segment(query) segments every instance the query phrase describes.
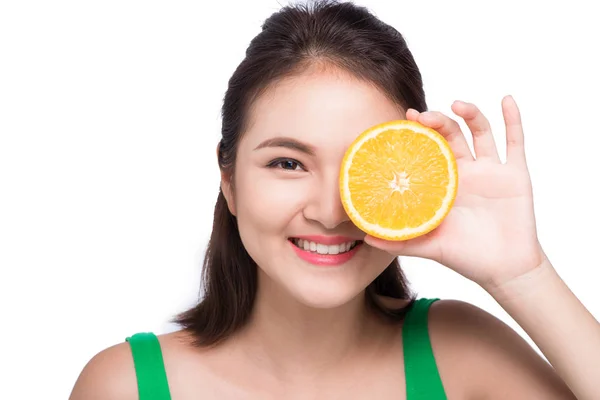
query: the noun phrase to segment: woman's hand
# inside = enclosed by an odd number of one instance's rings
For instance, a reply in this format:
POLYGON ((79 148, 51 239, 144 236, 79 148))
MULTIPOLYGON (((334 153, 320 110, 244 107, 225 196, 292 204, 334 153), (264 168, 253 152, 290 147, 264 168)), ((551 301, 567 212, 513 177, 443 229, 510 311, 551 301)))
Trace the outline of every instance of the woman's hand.
POLYGON ((506 163, 500 160, 488 120, 475 105, 456 101, 452 106, 453 113, 464 119, 473 136, 474 157, 457 122, 438 112, 418 112, 411 109, 407 111, 407 118, 432 128, 444 136, 449 143, 457 159, 459 179, 457 196, 453 207, 440 226, 426 235, 405 241, 391 242, 368 236, 364 240, 369 244, 394 254, 432 259, 485 287, 496 287, 533 270, 542 264, 545 258, 537 237, 531 182, 526 161, 520 112, 513 98, 507 95, 502 101, 502 108, 506 129, 506 163))

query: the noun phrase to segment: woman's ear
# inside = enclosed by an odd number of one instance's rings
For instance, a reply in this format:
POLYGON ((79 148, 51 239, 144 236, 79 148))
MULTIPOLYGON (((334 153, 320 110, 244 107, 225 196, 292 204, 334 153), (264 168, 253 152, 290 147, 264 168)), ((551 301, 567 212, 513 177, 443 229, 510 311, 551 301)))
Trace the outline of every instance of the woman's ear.
MULTIPOLYGON (((226 173, 221 169, 221 180, 220 187, 228 206, 229 210, 232 215, 236 216, 236 210, 232 184, 231 180, 234 178, 231 175, 226 173)), ((218 160, 219 149, 220 143, 217 146, 217 158, 218 160)))

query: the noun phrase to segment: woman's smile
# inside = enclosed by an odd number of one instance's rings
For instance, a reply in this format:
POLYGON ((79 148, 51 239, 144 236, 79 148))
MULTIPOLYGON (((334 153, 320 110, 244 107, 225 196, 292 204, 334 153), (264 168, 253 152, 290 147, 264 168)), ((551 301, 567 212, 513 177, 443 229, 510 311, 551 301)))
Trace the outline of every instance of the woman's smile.
POLYGON ((322 266, 338 266, 347 262, 355 256, 362 246, 363 242, 353 238, 341 236, 319 236, 314 235, 306 236, 292 237, 288 240, 297 255, 303 260, 315 265, 322 266))

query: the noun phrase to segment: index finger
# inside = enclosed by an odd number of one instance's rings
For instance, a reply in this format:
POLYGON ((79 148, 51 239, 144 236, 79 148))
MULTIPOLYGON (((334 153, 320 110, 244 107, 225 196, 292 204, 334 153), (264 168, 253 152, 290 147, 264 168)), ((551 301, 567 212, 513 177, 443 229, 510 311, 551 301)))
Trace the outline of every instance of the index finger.
POLYGON ((434 111, 427 111, 415 116, 415 121, 435 130, 443 136, 448 142, 457 160, 461 159, 473 161, 474 157, 469 147, 465 137, 458 123, 454 120, 440 112, 434 111))

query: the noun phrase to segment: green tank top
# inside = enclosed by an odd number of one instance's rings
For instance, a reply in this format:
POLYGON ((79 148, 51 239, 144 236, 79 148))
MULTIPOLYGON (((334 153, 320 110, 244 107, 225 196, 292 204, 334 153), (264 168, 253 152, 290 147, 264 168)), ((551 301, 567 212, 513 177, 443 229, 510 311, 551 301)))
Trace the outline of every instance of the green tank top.
MULTIPOLYGON (((402 328, 407 400, 443 400, 447 399, 438 371, 430 342, 428 330, 428 311, 431 304, 439 299, 433 299, 421 298, 416 301, 407 314, 402 328)), ((139 400, 171 400, 170 392, 161 349, 157 336, 150 332, 140 332, 126 338, 130 346, 133 358, 137 380, 139 400)))

